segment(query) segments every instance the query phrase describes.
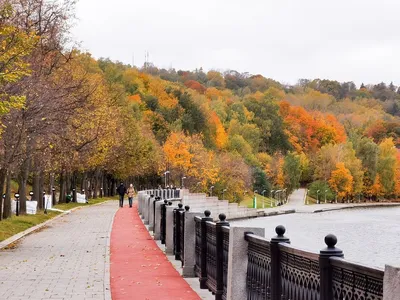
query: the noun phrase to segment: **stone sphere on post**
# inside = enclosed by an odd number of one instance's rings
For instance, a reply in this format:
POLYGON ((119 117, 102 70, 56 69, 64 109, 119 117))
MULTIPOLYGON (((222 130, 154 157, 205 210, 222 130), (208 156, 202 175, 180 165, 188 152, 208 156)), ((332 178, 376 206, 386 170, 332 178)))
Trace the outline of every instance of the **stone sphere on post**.
POLYGON ((204 213, 205 217, 210 217, 211 213, 209 210, 205 210, 204 213))
POLYGON ((324 241, 327 247, 321 250, 320 252, 320 256, 324 256, 331 257, 329 256, 340 257, 344 257, 343 251, 340 249, 336 247, 337 241, 338 241, 336 236, 332 234, 327 234, 329 235, 325 236, 324 241))
POLYGON ((226 219, 226 215, 222 213, 220 215, 219 213, 219 218, 220 222, 224 222, 226 219))
POLYGON ((271 242, 276 243, 281 243, 279 242, 286 243, 290 243, 290 239, 284 236, 286 229, 283 225, 280 225, 275 228, 275 231, 277 235, 271 239, 271 242))
POLYGON ((184 204, 180 203, 178 205, 179 209, 182 209, 183 205, 184 204))

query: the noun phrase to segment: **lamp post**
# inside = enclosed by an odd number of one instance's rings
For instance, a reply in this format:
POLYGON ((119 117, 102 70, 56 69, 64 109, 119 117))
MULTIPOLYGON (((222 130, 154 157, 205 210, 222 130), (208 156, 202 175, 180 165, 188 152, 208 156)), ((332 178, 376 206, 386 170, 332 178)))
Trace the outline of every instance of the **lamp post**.
POLYGON ((100 198, 103 198, 103 187, 100 187, 100 198))
POLYGON ((32 191, 30 191, 29 194, 31 198, 30 201, 33 201, 34 192, 32 191))
MULTIPOLYGON (((44 209, 45 207, 44 212, 46 215, 47 213, 47 202, 45 198, 45 193, 43 190, 43 197, 42 195, 44 203, 44 209)), ((74 189, 73 190, 74 192, 74 189)))
POLYGON ((317 204, 319 204, 319 194, 320 190, 317 190, 317 204))
POLYGON ((265 194, 266 190, 264 189, 262 192, 263 200, 262 205, 264 210, 265 206, 265 201, 264 197, 265 199, 265 194))
POLYGON ((168 171, 164 172, 165 181, 165 185, 164 185, 166 189, 167 185, 167 174, 168 174, 171 172, 167 170, 168 171))
POLYGON ((327 190, 325 190, 325 205, 327 203, 327 199, 326 196, 327 190))
POLYGON ((214 196, 213 195, 213 192, 214 186, 211 186, 210 189, 210 197, 214 196))
POLYGON ((19 193, 15 193, 14 195, 16 200, 16 216, 19 216, 19 197, 20 197, 19 193))
POLYGON ((259 191, 255 190, 254 190, 253 194, 254 193, 253 203, 253 207, 256 208, 257 208, 257 204, 256 193, 259 191))
POLYGON ((184 175, 181 179, 181 184, 182 190, 184 187, 184 179, 188 178, 185 176, 184 175))
POLYGON ((227 190, 228 189, 223 189, 222 194, 222 200, 224 200, 224 194, 227 190))
POLYGON ((284 203, 287 203, 287 194, 286 193, 287 189, 286 188, 283 190, 284 194, 284 203))
POLYGON ((55 191, 56 191, 55 187, 52 187, 52 201, 55 206, 56 202, 56 195, 55 191))
POLYGON ((276 190, 271 190, 270 194, 271 202, 270 206, 272 207, 273 206, 272 201, 273 203, 273 194, 275 191, 276 190))

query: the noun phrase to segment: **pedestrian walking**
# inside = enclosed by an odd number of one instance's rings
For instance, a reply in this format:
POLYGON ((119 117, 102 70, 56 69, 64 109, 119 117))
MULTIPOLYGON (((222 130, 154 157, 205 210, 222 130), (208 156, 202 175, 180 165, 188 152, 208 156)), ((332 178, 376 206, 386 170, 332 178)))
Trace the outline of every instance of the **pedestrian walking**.
POLYGON ((129 204, 129 207, 132 208, 132 204, 133 198, 135 194, 135 190, 132 183, 131 185, 130 183, 130 185, 127 191, 129 204))
POLYGON ((126 194, 127 190, 123 183, 121 182, 119 187, 117 188, 117 192, 119 195, 119 206, 122 207, 123 207, 124 195, 126 194))

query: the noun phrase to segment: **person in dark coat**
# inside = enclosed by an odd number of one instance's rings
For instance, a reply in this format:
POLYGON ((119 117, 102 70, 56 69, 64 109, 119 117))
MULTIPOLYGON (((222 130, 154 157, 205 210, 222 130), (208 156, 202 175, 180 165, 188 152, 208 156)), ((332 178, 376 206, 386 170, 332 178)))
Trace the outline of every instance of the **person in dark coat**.
POLYGON ((124 195, 126 194, 127 190, 123 183, 121 182, 120 186, 117 188, 117 192, 119 195, 119 206, 122 207, 123 207, 124 195))

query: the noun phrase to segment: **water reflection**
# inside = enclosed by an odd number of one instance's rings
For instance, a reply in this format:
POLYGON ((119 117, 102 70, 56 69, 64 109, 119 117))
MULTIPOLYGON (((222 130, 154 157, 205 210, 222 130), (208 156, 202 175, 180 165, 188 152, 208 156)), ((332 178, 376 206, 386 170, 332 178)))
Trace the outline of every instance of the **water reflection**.
POLYGON ((265 227, 266 238, 270 239, 275 234, 274 229, 277 225, 284 225, 287 231, 285 235, 290 238, 292 245, 315 252, 317 252, 325 246, 323 241, 325 236, 330 233, 335 234, 338 238, 338 242, 337 246, 343 250, 345 258, 371 266, 383 268, 385 264, 389 264, 400 266, 400 207, 389 207, 385 208, 368 208, 334 211, 322 213, 306 214, 294 214, 252 219, 239 221, 231 222, 232 225, 242 225, 256 227, 265 227))

